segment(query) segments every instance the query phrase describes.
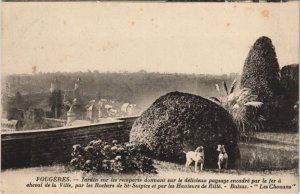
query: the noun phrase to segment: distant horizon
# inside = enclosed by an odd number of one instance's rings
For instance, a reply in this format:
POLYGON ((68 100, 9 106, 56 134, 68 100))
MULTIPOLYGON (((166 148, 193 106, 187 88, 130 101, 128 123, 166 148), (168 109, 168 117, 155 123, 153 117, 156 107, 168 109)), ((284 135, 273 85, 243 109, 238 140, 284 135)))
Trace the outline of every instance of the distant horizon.
POLYGON ((62 74, 67 73, 65 74, 80 73, 94 73, 96 72, 100 74, 111 74, 115 73, 122 74, 130 74, 139 73, 144 74, 142 73, 149 74, 168 74, 172 75, 176 74, 181 75, 204 75, 221 76, 225 75, 236 74, 240 75, 242 72, 232 72, 220 74, 206 73, 192 73, 168 72, 163 72, 147 71, 142 69, 137 71, 125 71, 127 70, 121 71, 123 70, 117 71, 98 71, 97 69, 91 70, 87 69, 89 70, 81 71, 68 71, 44 72, 28 73, 11 73, 1 74, 4 76, 32 76, 46 74, 54 74, 59 73, 57 74, 62 74))

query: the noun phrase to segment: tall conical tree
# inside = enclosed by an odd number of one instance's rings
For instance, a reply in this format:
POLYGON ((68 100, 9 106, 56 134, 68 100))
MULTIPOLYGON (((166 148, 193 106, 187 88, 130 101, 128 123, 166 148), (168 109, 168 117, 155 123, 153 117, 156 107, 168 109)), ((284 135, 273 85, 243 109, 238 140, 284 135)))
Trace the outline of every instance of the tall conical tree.
POLYGON ((278 85, 279 87, 279 73, 280 69, 274 47, 270 38, 263 36, 256 40, 247 57, 244 66, 241 81, 241 88, 250 88, 258 97, 262 101, 266 101, 270 100, 278 94, 279 90, 278 85))
POLYGON ((245 61, 241 81, 241 88, 250 88, 254 94, 258 96, 258 101, 265 103, 262 109, 262 113, 266 120, 265 127, 266 130, 277 130, 280 124, 280 120, 276 119, 280 104, 281 98, 280 100, 281 95, 280 80, 279 72, 280 70, 276 54, 275 49, 270 38, 263 36, 256 40, 249 53, 245 61))

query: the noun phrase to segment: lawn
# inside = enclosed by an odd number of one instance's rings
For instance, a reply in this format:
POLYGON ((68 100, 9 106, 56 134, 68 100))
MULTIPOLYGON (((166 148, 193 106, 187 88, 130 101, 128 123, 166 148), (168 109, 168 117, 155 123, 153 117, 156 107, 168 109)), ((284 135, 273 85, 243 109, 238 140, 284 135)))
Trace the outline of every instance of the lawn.
MULTIPOLYGON (((128 174, 111 174, 107 173, 95 174, 78 171, 71 171, 68 166, 62 165, 57 165, 36 167, 19 169, 10 169, 6 170, 1 173, 3 186, 14 184, 16 179, 19 183, 25 185, 29 182, 34 182, 38 176, 50 176, 70 177, 74 180, 80 181, 83 177, 106 178, 143 178, 170 178, 174 179, 183 178, 183 179, 190 178, 210 179, 212 178, 217 180, 226 179, 240 179, 247 178, 254 179, 269 178, 276 179, 281 178, 289 183, 295 182, 294 187, 296 188, 298 180, 298 134, 266 133, 257 133, 255 141, 248 143, 239 143, 241 158, 240 168, 237 170, 229 169, 231 170, 205 169, 204 167, 204 171, 198 173, 194 172, 193 165, 189 168, 185 168, 184 164, 179 164, 162 161, 154 160, 154 165, 159 173, 155 174, 134 173, 128 174)), ((7 188, 8 190, 13 188, 7 188)))
MULTIPOLYGON (((262 133, 256 133, 254 141, 247 143, 243 142, 239 143, 240 153, 241 151, 241 156, 240 171, 270 171, 291 170, 298 169, 298 134, 292 133, 288 134, 280 133, 262 133)), ((172 170, 172 171, 181 173, 186 172, 183 164, 178 164, 160 161, 155 160, 155 164, 157 168, 159 173, 172 170)), ((51 171, 62 172, 66 169, 58 165, 51 167, 40 167, 41 169, 45 168, 46 171, 50 170, 51 171)), ((235 173, 235 170, 228 170, 230 171, 225 171, 225 173, 235 173)), ((207 172, 214 172, 214 170, 210 170, 207 172)), ((20 169, 22 170, 26 171, 26 169, 20 169)), ((12 170, 15 171, 20 171, 18 170, 12 170)))
POLYGON ((241 163, 240 168, 246 170, 276 170, 293 169, 298 168, 298 134, 292 133, 287 134, 283 133, 267 133, 257 133, 254 140, 250 143, 239 143, 239 146, 241 154, 241 163))

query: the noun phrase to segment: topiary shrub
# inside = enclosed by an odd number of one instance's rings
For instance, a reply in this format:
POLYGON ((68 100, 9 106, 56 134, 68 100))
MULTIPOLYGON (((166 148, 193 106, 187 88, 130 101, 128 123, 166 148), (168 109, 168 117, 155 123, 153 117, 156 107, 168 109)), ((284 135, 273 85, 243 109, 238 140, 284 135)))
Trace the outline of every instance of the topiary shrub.
POLYGON ((299 99, 299 64, 294 64, 292 65, 287 65, 283 67, 282 68, 280 74, 281 72, 281 76, 280 83, 284 90, 285 96, 287 99, 291 104, 295 104, 299 99))
POLYGON ((279 110, 281 109, 283 97, 282 94, 282 89, 280 85, 279 66, 277 58, 274 47, 270 38, 263 36, 256 40, 249 53, 246 59, 243 69, 241 80, 241 88, 248 88, 252 90, 253 94, 258 95, 258 101, 264 102, 264 104, 261 110, 263 115, 266 120, 264 129, 269 131, 272 130, 278 130, 282 122, 280 118, 280 114, 279 110))
POLYGON ((204 146, 205 154, 205 167, 217 168, 217 161, 218 153, 216 150, 218 144, 224 144, 229 156, 229 167, 236 167, 236 162, 240 159, 239 150, 237 144, 237 129, 230 114, 220 106, 202 97, 190 94, 177 92, 171 92, 157 99, 134 123, 130 132, 130 142, 139 145, 144 146, 144 153, 161 160, 180 162, 185 162, 185 152, 193 150, 200 145, 204 146))
POLYGON ((250 88, 258 96, 260 101, 266 101, 270 100, 278 94, 279 90, 278 85, 279 87, 279 65, 277 59, 276 52, 275 54, 275 49, 270 38, 266 37, 259 37, 254 44, 249 52, 244 65, 241 80, 241 88, 250 88))
POLYGON ((298 119, 299 111, 298 107, 299 95, 299 65, 297 64, 292 64, 294 65, 289 65, 282 67, 281 72, 281 76, 280 83, 283 89, 283 91, 284 99, 282 108, 280 111, 283 118, 284 123, 282 124, 285 126, 286 130, 294 131, 298 131, 298 119))
POLYGON ((90 142, 85 146, 83 145, 77 144, 73 146, 72 158, 69 164, 75 169, 80 170, 88 172, 103 172, 118 173, 133 172, 137 171, 141 172, 156 173, 156 169, 153 165, 153 161, 152 159, 141 154, 140 150, 141 148, 132 144, 127 143, 125 144, 119 144, 116 139, 111 143, 105 142, 99 139, 100 140, 94 140, 90 142))

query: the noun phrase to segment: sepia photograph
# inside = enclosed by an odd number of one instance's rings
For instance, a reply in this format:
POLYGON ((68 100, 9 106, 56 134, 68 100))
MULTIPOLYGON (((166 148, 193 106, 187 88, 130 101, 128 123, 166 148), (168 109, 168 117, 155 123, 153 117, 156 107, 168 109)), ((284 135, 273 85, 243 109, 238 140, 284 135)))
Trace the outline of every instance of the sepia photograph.
POLYGON ((133 2, 2 2, 1 69, 1 193, 183 193, 246 193, 299 193, 299 1, 291 1, 284 3, 187 3, 133 2))

